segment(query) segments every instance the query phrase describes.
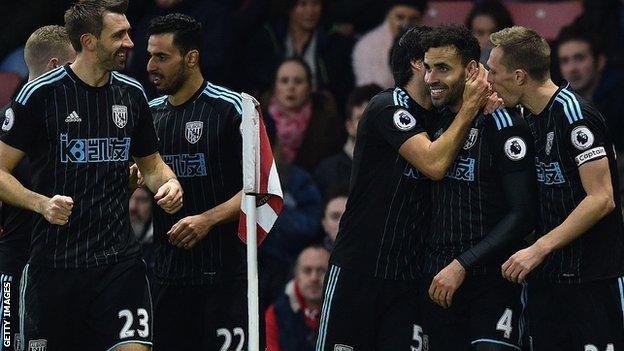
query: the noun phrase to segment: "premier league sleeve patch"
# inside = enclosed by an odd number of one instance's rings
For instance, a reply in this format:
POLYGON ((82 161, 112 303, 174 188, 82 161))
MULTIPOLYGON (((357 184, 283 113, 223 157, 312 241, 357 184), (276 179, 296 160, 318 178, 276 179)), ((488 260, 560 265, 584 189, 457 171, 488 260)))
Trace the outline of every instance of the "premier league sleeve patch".
POLYGON ((525 141, 519 137, 515 136, 509 138, 504 144, 504 152, 507 157, 512 161, 516 161, 520 160, 524 158, 527 152, 527 147, 525 141))
POLYGON ((5 112, 5 118, 3 123, 1 129, 6 132, 10 130, 13 127, 15 119, 14 113, 12 109, 8 108, 5 112))
POLYGON ((416 119, 411 113, 404 109, 399 109, 394 113, 393 117, 394 125, 401 131, 408 131, 412 129, 416 126, 416 119))
POLYGON ((582 125, 574 128, 571 133, 571 141, 574 147, 581 151, 589 149, 593 145, 594 141, 594 136, 592 132, 586 126, 582 125))

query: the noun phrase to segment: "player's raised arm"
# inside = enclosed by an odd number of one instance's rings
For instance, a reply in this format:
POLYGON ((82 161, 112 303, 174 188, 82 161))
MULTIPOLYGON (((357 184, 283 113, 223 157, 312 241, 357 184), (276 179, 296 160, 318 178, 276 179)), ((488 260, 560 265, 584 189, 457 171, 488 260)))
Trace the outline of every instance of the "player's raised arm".
POLYGON ((155 153, 144 157, 134 157, 135 161, 144 179, 145 184, 155 195, 154 197, 158 205, 164 209, 168 213, 175 213, 181 209, 183 202, 182 198, 183 192, 175 174, 163 161, 159 153, 155 153))
MULTIPOLYGON (((435 180, 441 180, 446 171, 454 161, 461 146, 464 142, 467 133, 475 118, 487 99, 490 92, 487 80, 487 72, 483 65, 479 65, 477 72, 471 75, 466 82, 465 86, 463 103, 460 108, 455 119, 449 128, 439 138, 432 142, 426 133, 421 133, 407 140, 399 149, 399 153, 428 177, 435 180)), ((429 66, 425 62, 425 68, 428 72, 437 69, 429 66)), ((427 72, 426 76, 432 74, 427 72)))

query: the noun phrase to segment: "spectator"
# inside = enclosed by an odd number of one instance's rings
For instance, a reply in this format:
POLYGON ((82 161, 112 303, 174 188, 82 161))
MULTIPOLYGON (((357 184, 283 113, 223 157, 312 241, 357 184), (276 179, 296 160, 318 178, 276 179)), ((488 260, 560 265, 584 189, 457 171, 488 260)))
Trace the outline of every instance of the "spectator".
POLYGON ((294 269, 294 278, 286 286, 285 290, 278 298, 274 304, 269 307, 265 315, 267 351, 312 351, 315 347, 320 319, 324 277, 327 270, 330 254, 323 246, 309 246, 300 253, 294 269))
POLYGON ((337 192, 329 198, 325 206, 324 215, 321 223, 322 225, 324 238, 323 241, 323 245, 330 251, 332 251, 335 243, 339 228, 340 221, 346 207, 347 197, 346 193, 341 192, 337 192))
POLYGON ((507 9, 504 4, 497 0, 487 0, 479 3, 474 6, 468 16, 466 21, 466 25, 472 32, 474 36, 478 39, 481 50, 480 62, 483 63, 487 62, 491 48, 489 41, 489 35, 504 28, 513 27, 513 19, 510 13, 507 9))
POLYGON ((398 36, 402 30, 410 26, 420 24, 427 8, 427 0, 390 0, 385 21, 380 25, 363 36, 356 44, 353 53, 353 71, 355 75, 355 80, 356 86, 360 86, 373 83, 379 85, 384 88, 389 88, 395 85, 389 63, 389 53, 393 43, 394 38, 398 36))
POLYGON ((248 90, 257 92, 267 90, 270 86, 276 71, 282 61, 287 58, 299 57, 309 65, 311 72, 310 86, 313 90, 328 89, 342 103, 353 85, 353 81, 350 63, 350 54, 353 46, 351 39, 334 32, 328 30, 320 23, 324 5, 322 0, 285 0, 281 16, 263 27, 250 42, 248 49, 246 66, 249 85, 248 90))
POLYGON ((296 164, 311 173, 321 159, 330 155, 338 150, 341 140, 341 119, 338 115, 334 101, 330 94, 324 92, 312 93, 310 78, 311 73, 306 63, 300 58, 288 58, 280 65, 275 80, 273 93, 268 104, 263 104, 269 108, 264 115, 270 135, 274 133, 283 162, 287 164, 296 164))
MULTIPOLYGON (((624 130, 624 118, 621 117, 624 110, 624 101, 621 97, 621 93, 624 89, 623 76, 622 72, 614 67, 608 67, 604 49, 592 35, 581 27, 572 24, 562 30, 557 41, 557 57, 562 76, 570 85, 571 89, 595 105, 605 118, 613 136, 616 136, 624 130)), ((613 141, 617 151, 621 153, 624 149, 624 139, 616 137, 613 141)))
POLYGON ((153 256, 153 226, 151 210, 152 202, 151 196, 147 190, 143 188, 137 188, 130 197, 129 210, 130 223, 136 239, 142 248, 143 257, 148 266, 150 274, 153 270, 154 263, 153 256))
POLYGON ((327 190, 333 188, 337 188, 349 189, 353 155, 355 144, 355 139, 359 120, 370 99, 383 90, 377 84, 370 84, 364 86, 355 88, 351 93, 347 101, 345 127, 348 134, 347 139, 341 151, 336 154, 322 160, 316 168, 315 173, 315 179, 324 198, 327 199, 327 190))
POLYGON ((284 164, 280 155, 279 148, 274 148, 275 159, 283 190, 284 198, 284 205, 279 217, 260 249, 259 254, 260 279, 259 283, 262 296, 266 305, 270 305, 281 292, 290 275, 289 267, 292 266, 301 250, 311 244, 323 240, 319 235, 320 224, 323 210, 321 196, 310 174, 301 168, 294 165, 284 164))

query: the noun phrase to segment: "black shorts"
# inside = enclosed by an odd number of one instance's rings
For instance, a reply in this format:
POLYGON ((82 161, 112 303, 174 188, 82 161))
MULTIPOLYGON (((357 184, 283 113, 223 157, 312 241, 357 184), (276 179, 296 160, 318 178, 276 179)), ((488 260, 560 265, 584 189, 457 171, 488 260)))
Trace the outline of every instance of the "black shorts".
POLYGON ((361 351, 374 350, 379 351, 422 350, 422 330, 417 322, 418 302, 417 281, 397 281, 374 278, 333 265, 325 276, 325 290, 316 351, 361 351))
POLYGON ((0 272, 1 295, 0 300, 0 318, 1 338, 0 351, 14 351, 19 349, 19 296, 20 274, 13 274, 0 272))
POLYGON ((20 306, 21 342, 25 350, 98 350, 111 350, 119 345, 132 343, 152 346, 152 315, 151 297, 147 280, 145 263, 140 259, 133 258, 116 264, 92 268, 58 269, 36 265, 28 265, 24 268, 20 293, 20 306))
POLYGON ((624 278, 614 278, 612 279, 586 283, 578 285, 556 284, 532 281, 528 284, 527 295, 527 329, 529 349, 535 351, 547 350, 552 351, 615 351, 624 349, 624 278))
POLYGON ((521 350, 521 326, 519 322, 522 311, 521 296, 521 285, 511 283, 498 275, 478 277, 467 277, 463 283, 453 296, 452 306, 448 309, 444 309, 431 300, 428 293, 432 278, 426 279, 426 283, 421 287, 423 316, 423 327, 429 350, 440 351, 453 351, 472 350, 478 343, 486 343, 494 345, 500 345, 503 349, 516 350, 521 350))
MULTIPOLYGON (((154 290, 155 306, 154 342, 155 348, 160 351, 200 350, 248 350, 248 317, 246 280, 233 280, 209 286, 182 286, 155 284, 154 290)), ((264 318, 260 318, 260 348, 264 351, 265 339, 264 318)))

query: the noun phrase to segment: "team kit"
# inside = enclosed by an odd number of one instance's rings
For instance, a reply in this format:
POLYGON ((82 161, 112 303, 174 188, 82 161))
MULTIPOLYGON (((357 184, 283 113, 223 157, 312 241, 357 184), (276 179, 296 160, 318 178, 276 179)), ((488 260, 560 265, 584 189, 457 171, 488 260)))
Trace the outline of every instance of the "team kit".
MULTIPOLYGON (((507 28, 493 34, 487 68, 479 63, 480 51, 477 39, 464 26, 410 27, 396 40, 389 56, 396 86, 377 94, 366 107, 357 130, 349 197, 325 277, 323 305, 316 344, 316 351, 422 350, 545 350, 624 351, 624 234, 616 159, 612 139, 601 112, 565 85, 555 86, 550 77, 550 47, 536 31, 521 27, 507 28)), ((237 237, 242 185, 241 147, 242 94, 206 81, 200 69, 201 25, 189 16, 174 13, 154 18, 149 27, 147 70, 160 97, 149 101, 141 83, 123 72, 132 44, 124 0, 85 0, 74 5, 65 13, 65 27, 45 26, 31 35, 29 41, 59 39, 55 51, 33 53, 48 60, 40 68, 30 64, 28 54, 43 45, 25 44, 29 80, 0 114, 0 262, 2 337, 1 350, 248 350, 245 246, 237 237), (152 192, 155 253, 154 280, 150 281, 129 221, 129 198, 138 185, 152 192)))

